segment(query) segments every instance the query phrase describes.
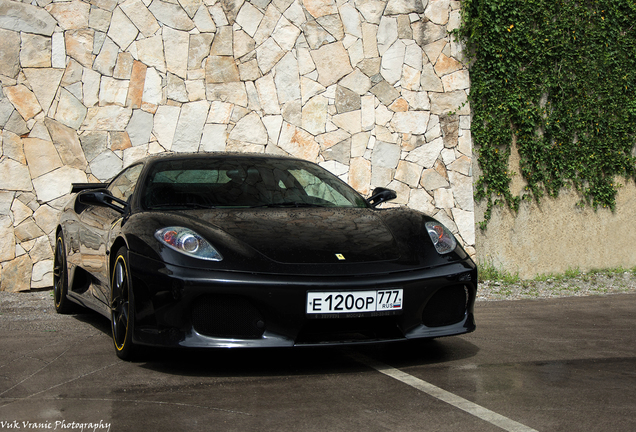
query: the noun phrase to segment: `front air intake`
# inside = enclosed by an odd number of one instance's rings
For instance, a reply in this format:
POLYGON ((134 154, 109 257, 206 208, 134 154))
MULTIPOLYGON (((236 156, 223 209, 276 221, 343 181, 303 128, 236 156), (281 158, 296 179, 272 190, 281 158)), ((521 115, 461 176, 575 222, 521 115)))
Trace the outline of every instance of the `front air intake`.
POLYGON ((256 339, 263 335, 265 327, 263 317, 257 308, 250 302, 242 297, 229 295, 207 295, 196 298, 191 315, 193 327, 199 334, 207 336, 225 338, 256 339))
POLYGON ((469 291, 463 284, 439 289, 429 300, 426 305, 422 314, 422 321, 425 326, 430 327, 437 327, 454 324, 458 323, 464 319, 469 297, 469 291))

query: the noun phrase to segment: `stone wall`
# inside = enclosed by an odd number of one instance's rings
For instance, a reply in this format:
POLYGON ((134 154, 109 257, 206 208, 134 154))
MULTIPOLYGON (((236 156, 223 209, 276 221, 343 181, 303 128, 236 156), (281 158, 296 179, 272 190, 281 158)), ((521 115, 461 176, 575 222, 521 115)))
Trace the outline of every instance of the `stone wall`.
POLYGON ((475 238, 471 164, 470 113, 466 100, 469 84, 468 71, 461 61, 461 50, 448 33, 460 24, 460 2, 447 0, 118 0, 66 1, 34 0, 30 3, 0 0, 0 123, 1 131, 0 188, 1 290, 20 291, 52 285, 52 247, 57 214, 67 200, 71 182, 106 181, 129 163, 152 153, 175 152, 247 151, 288 154, 317 162, 368 195, 373 187, 384 186, 397 190, 395 205, 407 205, 434 215, 448 226, 473 255, 475 238))

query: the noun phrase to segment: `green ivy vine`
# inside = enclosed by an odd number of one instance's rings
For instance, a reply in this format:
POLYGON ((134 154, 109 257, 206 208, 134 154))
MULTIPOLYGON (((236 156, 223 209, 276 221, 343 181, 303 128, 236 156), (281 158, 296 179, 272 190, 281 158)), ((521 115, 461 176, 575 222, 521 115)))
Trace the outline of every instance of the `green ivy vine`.
POLYGON ((473 112, 472 133, 482 174, 476 183, 475 199, 488 201, 482 228, 486 227, 494 205, 507 205, 516 212, 522 199, 539 199, 546 194, 555 198, 563 187, 573 187, 581 193, 581 205, 614 209, 619 179, 636 179, 636 160, 633 152, 636 134, 636 0, 463 0, 462 5, 463 22, 457 33, 464 43, 470 60, 471 87, 470 100, 473 112), (513 138, 519 153, 521 175, 527 184, 522 194, 514 195, 510 191, 511 176, 509 160, 513 138))

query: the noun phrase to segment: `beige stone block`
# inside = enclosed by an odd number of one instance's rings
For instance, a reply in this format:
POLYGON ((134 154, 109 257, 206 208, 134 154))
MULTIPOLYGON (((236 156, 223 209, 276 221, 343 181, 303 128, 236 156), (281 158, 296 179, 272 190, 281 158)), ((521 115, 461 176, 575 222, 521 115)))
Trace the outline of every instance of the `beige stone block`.
POLYGON ((112 106, 98 107, 89 108, 86 117, 82 126, 83 130, 96 130, 119 131, 124 131, 132 114, 132 109, 116 106, 112 106))
POLYGON ((166 26, 163 30, 163 40, 167 70, 172 73, 184 79, 187 77, 189 46, 189 41, 190 37, 187 32, 174 30, 166 26))
POLYGON ((292 49, 295 45, 301 30, 293 24, 284 16, 279 19, 279 20, 272 34, 272 37, 276 42, 284 51, 288 51, 292 49))
POLYGON ((348 54, 341 41, 322 46, 317 50, 310 52, 318 72, 318 82, 325 87, 335 83, 341 78, 347 75, 353 71, 348 54))
POLYGON ((437 75, 431 63, 426 63, 428 64, 423 65, 420 84, 423 91, 436 92, 443 92, 444 88, 441 79, 437 75))
POLYGON ((190 31, 195 27, 194 23, 182 7, 176 1, 175 4, 159 0, 155 0, 150 4, 149 9, 153 16, 160 22, 167 26, 177 30, 190 31))
POLYGON ((29 255, 34 263, 41 261, 47 260, 51 260, 53 257, 53 250, 48 236, 44 235, 39 237, 35 239, 35 243, 33 247, 29 250, 29 255))
POLYGON ((188 101, 193 102, 191 101, 196 101, 205 99, 206 95, 205 90, 205 83, 203 79, 198 80, 189 80, 185 82, 186 89, 188 97, 188 101))
POLYGON ((21 242, 28 241, 44 235, 43 231, 42 231, 32 219, 28 219, 16 227, 15 228, 15 235, 17 240, 21 242))
POLYGON ((265 114, 270 114, 275 115, 280 114, 280 107, 276 88, 272 74, 267 74, 255 82, 260 101, 260 104, 265 114))
POLYGON ((347 139, 351 138, 351 134, 350 134, 342 129, 338 129, 316 136, 316 140, 320 145, 322 150, 327 149, 347 139))
POLYGON ((94 30, 81 29, 79 30, 71 30, 65 32, 65 41, 67 54, 85 67, 91 68, 95 57, 93 54, 94 36, 94 30))
POLYGON ((409 105, 406 99, 405 99, 401 97, 397 99, 392 103, 392 104, 388 106, 389 109, 394 112, 407 112, 409 109, 409 105))
POLYGON ((48 235, 52 233, 55 229, 57 225, 59 215, 59 211, 55 209, 48 205, 42 205, 34 212, 33 217, 36 223, 44 233, 48 235))
POLYGON ((279 146, 290 155, 311 161, 316 161, 320 150, 320 148, 314 137, 310 134, 302 129, 286 122, 284 122, 282 126, 279 142, 279 146))
POLYGON ((460 70, 453 73, 446 75, 441 78, 445 93, 446 92, 467 89, 470 87, 470 83, 469 74, 468 70, 460 70))
POLYGON ((71 167, 64 166, 33 180, 33 185, 37 194, 37 199, 42 202, 48 202, 56 199, 68 194, 70 191, 72 183, 85 183, 87 179, 85 172, 71 167))
POLYGON ((258 79, 262 76, 256 58, 245 63, 238 64, 240 79, 242 81, 254 81, 258 79))
POLYGON ((187 14, 190 18, 194 17, 197 12, 199 8, 203 3, 203 1, 201 0, 178 0, 179 5, 185 10, 187 14))
POLYGON ((31 289, 40 289, 54 286, 53 285, 53 273, 54 261, 52 259, 36 262, 33 266, 32 270, 31 283, 31 289))
POLYGON ((438 77, 442 77, 445 75, 450 74, 456 71, 463 69, 464 67, 460 62, 453 58, 447 56, 443 53, 441 53, 436 62, 434 68, 435 72, 438 77))
POLYGON ((77 0, 69 2, 57 2, 49 4, 45 8, 57 21, 61 28, 65 30, 75 30, 85 28, 89 26, 90 5, 82 1, 77 0))
POLYGON ((142 34, 146 37, 152 37, 160 28, 159 24, 156 19, 141 0, 127 0, 119 5, 122 10, 142 34))
POLYGON ((163 40, 161 35, 151 37, 136 41, 139 60, 149 67, 153 67, 162 72, 166 72, 166 65, 163 40))
POLYGON ((421 72, 407 65, 403 65, 401 83, 402 88, 407 90, 416 91, 420 89, 421 72))
POLYGON ((473 211, 467 211, 457 208, 453 208, 451 211, 459 233, 462 238, 467 245, 475 245, 476 236, 475 235, 475 217, 473 211))
POLYGON ((249 143, 262 145, 266 145, 268 141, 268 135, 266 129, 257 113, 251 113, 239 120, 236 125, 229 134, 229 138, 233 140, 249 143))
POLYGON ((125 106, 128 93, 129 93, 129 81, 116 79, 107 76, 103 76, 100 83, 100 94, 99 92, 100 99, 99 104, 100 106, 113 105, 125 106))
POLYGON ((423 212, 430 215, 434 213, 435 207, 433 204, 433 198, 426 190, 420 189, 411 189, 409 203, 408 201, 408 206, 413 209, 423 212))
POLYGON ((470 114, 470 106, 467 102, 467 94, 463 89, 451 92, 443 93, 431 93, 429 94, 431 102, 431 114, 443 114, 451 112, 462 115, 466 115, 470 114))
POLYGON ((432 22, 438 25, 445 25, 448 23, 450 10, 450 0, 429 0, 428 4, 425 10, 425 16, 432 22))
POLYGON ((415 163, 400 160, 396 172, 395 179, 400 181, 414 188, 418 186, 423 168, 415 163))
POLYGON ((39 103, 44 112, 47 113, 53 101, 65 70, 61 69, 43 68, 28 68, 23 70, 23 71, 29 82, 29 84, 39 103))
POLYGON ((238 68, 233 57, 229 56, 209 56, 206 63, 206 84, 224 83, 233 82, 239 82, 240 78, 238 68))
POLYGON ((115 131, 110 132, 111 148, 112 151, 122 151, 128 148, 132 147, 132 142, 131 144, 130 138, 127 132, 123 131, 119 132, 115 131))
POLYGON ((3 262, 13 260, 15 257, 16 244, 15 241, 15 235, 13 226, 8 226, 6 227, 0 226, 0 237, 3 241, 0 241, 0 262, 3 262))
POLYGON ((53 142, 34 138, 23 138, 24 146, 24 152, 27 160, 30 173, 32 178, 36 178, 53 170, 62 166, 62 161, 58 154, 53 142))
POLYGON ((30 191, 34 188, 31 182, 31 177, 27 166, 9 158, 0 159, 0 184, 2 184, 4 190, 15 191, 30 191))
POLYGON ((212 43, 211 49, 209 54, 213 56, 233 56, 233 30, 231 26, 221 26, 217 28, 217 32, 212 43))
POLYGON ((2 291, 13 292, 29 291, 30 289, 31 274, 32 270, 32 261, 29 256, 26 254, 11 261, 6 262, 2 267, 2 271, 0 283, 0 287, 2 291))
POLYGON ((0 29, 0 75, 2 75, 13 78, 18 74, 20 67, 20 48, 21 42, 20 33, 3 29, 0 29))
POLYGON ((141 62, 135 60, 133 63, 132 68, 126 101, 126 106, 135 109, 141 107, 142 99, 144 92, 145 82, 146 78, 147 66, 141 62))
POLYGON ((391 126, 399 133, 411 133, 417 135, 425 133, 428 122, 429 121, 430 113, 426 111, 410 111, 406 112, 396 112, 391 121, 391 126))
POLYGON ((44 121, 63 164, 75 168, 82 170, 86 168, 87 162, 76 130, 63 125, 49 118, 44 121))
POLYGON ((420 185, 428 191, 432 191, 439 188, 446 188, 450 185, 449 181, 436 170, 432 168, 423 170, 422 175, 420 181, 420 185))
POLYGON ((130 80, 132 74, 134 59, 130 53, 124 52, 120 52, 117 56, 116 64, 113 73, 113 77, 117 79, 130 80))
POLYGON ((90 8, 89 19, 89 27, 98 31, 107 32, 109 28, 112 16, 112 12, 107 10, 102 9, 97 7, 90 8))
POLYGON ((361 122, 361 110, 352 111, 332 116, 331 120, 333 124, 343 129, 352 135, 358 133, 362 131, 361 122))
POLYGON ((303 4, 307 10, 314 18, 318 18, 326 15, 330 15, 338 13, 338 9, 334 0, 304 0, 303 4))
POLYGON ((60 90, 60 96, 55 115, 55 120, 56 120, 74 129, 79 129, 87 114, 87 109, 80 100, 67 90, 64 88, 60 90))
POLYGON ((137 28, 119 7, 113 11, 112 18, 110 22, 110 26, 107 34, 120 48, 123 51, 127 50, 131 43, 136 39, 139 32, 137 28))
POLYGON ((207 7, 203 3, 197 11, 193 19, 194 22, 198 30, 203 33, 212 33, 216 32, 216 27, 215 23, 210 14, 207 7))
POLYGON ((302 109, 302 128, 314 135, 317 135, 325 132, 325 128, 327 117, 327 111, 328 101, 325 97, 318 95, 309 100, 302 109))
POLYGON ((257 61, 260 69, 263 74, 268 74, 271 70, 285 54, 285 53, 271 37, 262 44, 256 48, 257 61))
POLYGON ((454 198, 452 189, 446 188, 439 188, 434 190, 434 198, 436 207, 444 209, 450 209, 454 207, 454 198))
POLYGON ((51 59, 52 51, 51 38, 48 37, 24 33, 21 36, 20 65, 24 68, 32 67, 37 68, 47 68, 51 67, 51 59))
POLYGON ((3 131, 0 135, 0 141, 4 156, 6 156, 22 164, 26 164, 26 159, 24 154, 23 145, 22 139, 18 135, 13 133, 9 131, 3 131))
POLYGON ((35 95, 27 87, 22 84, 19 84, 15 86, 4 87, 3 89, 6 96, 20 114, 24 120, 29 120, 39 113, 42 109, 35 95))
POLYGON ((247 107, 248 103, 246 88, 243 82, 230 82, 228 83, 223 83, 213 84, 215 83, 206 84, 206 99, 210 101, 219 101, 231 103, 243 107, 247 107))

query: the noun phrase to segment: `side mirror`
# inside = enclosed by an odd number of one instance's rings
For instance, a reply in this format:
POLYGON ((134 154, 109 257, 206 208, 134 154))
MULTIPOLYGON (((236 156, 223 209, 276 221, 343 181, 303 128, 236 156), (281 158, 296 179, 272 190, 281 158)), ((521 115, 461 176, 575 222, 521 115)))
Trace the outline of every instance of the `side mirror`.
POLYGON ((373 190, 371 197, 367 199, 367 202, 374 208, 380 204, 384 202, 392 200, 398 197, 395 191, 386 188, 378 187, 373 190))
POLYGON ((127 202, 115 197, 111 195, 109 191, 105 189, 101 189, 97 190, 87 190, 78 194, 78 199, 81 204, 88 205, 92 205, 110 208, 118 212, 123 214, 127 205, 127 202))

